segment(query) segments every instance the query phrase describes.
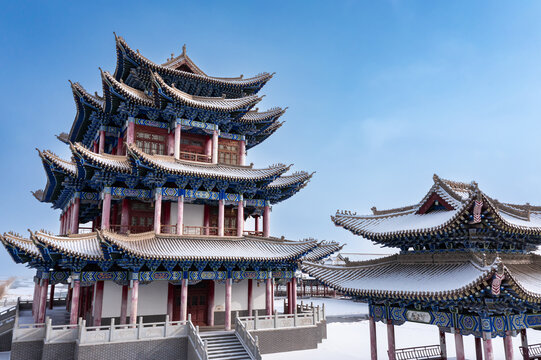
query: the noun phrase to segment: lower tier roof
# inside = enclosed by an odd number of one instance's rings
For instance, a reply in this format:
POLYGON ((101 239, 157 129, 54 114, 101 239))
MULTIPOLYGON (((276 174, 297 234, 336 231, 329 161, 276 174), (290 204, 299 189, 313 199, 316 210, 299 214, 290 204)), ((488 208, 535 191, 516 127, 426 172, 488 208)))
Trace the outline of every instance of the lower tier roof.
POLYGON ((304 262, 302 266, 303 271, 336 290, 362 297, 405 299, 444 300, 466 297, 479 292, 491 284, 496 274, 504 274, 504 280, 514 291, 530 301, 541 302, 541 256, 532 254, 509 254, 499 257, 493 254, 488 264, 481 257, 474 254, 464 254, 449 253, 445 254, 400 254, 358 263, 356 266, 333 266, 304 262))

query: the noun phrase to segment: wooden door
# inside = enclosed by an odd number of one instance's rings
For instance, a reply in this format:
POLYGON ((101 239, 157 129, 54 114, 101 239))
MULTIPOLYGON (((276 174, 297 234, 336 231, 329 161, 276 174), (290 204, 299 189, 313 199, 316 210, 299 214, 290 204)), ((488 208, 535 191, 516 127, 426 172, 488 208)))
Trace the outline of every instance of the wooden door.
MULTIPOLYGON (((191 314, 192 324, 203 326, 207 325, 208 306, 208 281, 202 281, 196 284, 188 286, 187 299, 187 313, 191 314)), ((176 321, 180 320, 181 292, 181 285, 176 285, 174 289, 173 316, 173 320, 176 321)))

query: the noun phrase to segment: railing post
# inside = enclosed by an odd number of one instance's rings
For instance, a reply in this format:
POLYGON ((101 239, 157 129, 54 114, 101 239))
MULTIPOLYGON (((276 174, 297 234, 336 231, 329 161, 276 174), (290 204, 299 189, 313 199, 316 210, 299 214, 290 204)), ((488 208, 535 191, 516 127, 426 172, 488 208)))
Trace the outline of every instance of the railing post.
POLYGON ((165 317, 164 330, 164 337, 167 337, 168 333, 169 320, 169 316, 167 313, 165 317))
POLYGON ((254 330, 257 330, 258 318, 258 310, 254 310, 255 315, 254 316, 254 330))
POLYGON ((188 322, 191 322, 191 313, 188 313, 188 322))
POLYGON ((114 338, 114 334, 113 336, 115 325, 115 317, 111 318, 111 322, 109 328, 109 342, 112 342, 114 338))
POLYGON ((297 327, 297 309, 294 309, 294 318, 293 316, 294 322, 294 327, 297 327))
POLYGON ((52 321, 50 317, 46 317, 45 324, 46 327, 45 332, 45 342, 47 342, 49 341, 52 323, 52 321))
POLYGON ((274 327, 276 330, 278 323, 278 317, 276 309, 274 312, 274 327))
POLYGON ((312 307, 312 324, 315 325, 316 325, 316 309, 312 307))
POLYGON ((322 320, 326 319, 325 318, 325 303, 323 303, 322 306, 322 320))
POLYGON ((84 343, 84 338, 85 338, 84 334, 86 330, 86 320, 84 320, 81 318, 79 318, 79 322, 78 327, 79 327, 78 332, 78 337, 79 343, 84 343))
POLYGON ((195 330, 196 334, 199 334, 199 326, 198 324, 195 328, 196 332, 195 330))
POLYGON ((204 347, 205 353, 208 353, 208 341, 206 338, 204 341, 204 347))
POLYGON ((141 339, 142 333, 143 318, 144 317, 140 316, 137 328, 137 339, 141 339))

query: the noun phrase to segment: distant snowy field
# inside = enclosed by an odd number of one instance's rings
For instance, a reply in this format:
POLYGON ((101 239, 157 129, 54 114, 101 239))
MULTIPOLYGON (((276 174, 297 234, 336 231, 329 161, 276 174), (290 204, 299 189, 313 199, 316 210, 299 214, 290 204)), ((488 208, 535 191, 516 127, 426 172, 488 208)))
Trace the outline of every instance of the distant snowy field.
MULTIPOLYGON (((277 354, 264 355, 262 360, 284 360, 288 359, 303 360, 327 360, 332 359, 349 360, 370 359, 370 344, 368 320, 352 322, 330 322, 327 326, 327 338, 319 345, 317 349, 277 354)), ((396 348, 403 348, 408 347, 439 344, 439 336, 437 327, 433 326, 414 323, 406 323, 400 326, 395 326, 395 332, 396 348)), ((326 316, 331 316, 359 314, 363 311, 366 316, 368 310, 367 305, 346 300, 330 299, 314 299, 307 302, 313 301, 315 306, 325 303, 326 316)), ((386 324, 377 322, 378 359, 387 359, 387 347, 386 324)), ((467 359, 475 359, 475 346, 473 336, 464 336, 465 355, 467 359)), ((502 338, 497 338, 492 340, 495 354, 495 360, 505 360, 502 338)), ((455 359, 455 347, 453 335, 447 333, 446 338, 449 359, 455 359)), ((541 343, 541 331, 530 330, 528 332, 528 339, 530 344, 541 343)), ((518 348, 520 344, 520 337, 513 337, 514 359, 518 360, 522 359, 518 348)), ((279 311, 278 305, 283 306, 279 300, 276 304, 279 311)))

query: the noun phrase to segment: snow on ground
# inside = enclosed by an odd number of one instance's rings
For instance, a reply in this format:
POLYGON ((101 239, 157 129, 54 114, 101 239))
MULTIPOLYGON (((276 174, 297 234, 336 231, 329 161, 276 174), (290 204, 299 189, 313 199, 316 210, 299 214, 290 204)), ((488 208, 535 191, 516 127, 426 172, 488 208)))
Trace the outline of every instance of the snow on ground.
MULTIPOLYGON (((370 344, 368 320, 352 322, 330 322, 327 326, 327 339, 318 345, 318 349, 276 354, 263 355, 263 360, 284 360, 288 359, 303 360, 325 360, 334 359, 349 360, 370 359, 370 344)), ((421 324, 408 322, 400 326, 395 326, 396 348, 439 344, 439 336, 437 327, 421 324)), ((348 315, 351 308, 355 310, 361 308, 362 304, 346 300, 330 299, 307 300, 318 304, 325 303, 327 314, 340 315, 348 315)), ((378 358, 387 359, 387 337, 385 324, 377 322, 378 358)), ((464 336, 465 355, 467 359, 475 359, 474 336, 464 336)), ((495 337, 493 344, 495 355, 495 360, 504 360, 503 340, 495 337)), ((449 359, 454 359, 456 355, 453 335, 447 333, 446 338, 449 359)), ((530 344, 541 343, 541 331, 528 329, 528 339, 530 344)), ((521 359, 519 349, 520 337, 513 338, 514 359, 521 359)), ((363 308, 367 310, 366 304, 363 308)))
MULTIPOLYGON (((368 314, 368 305, 364 303, 356 302, 346 299, 320 298, 312 298, 304 299, 298 298, 297 302, 300 306, 301 302, 305 304, 313 303, 314 306, 321 306, 325 303, 325 312, 326 316, 355 315, 363 314, 364 315, 368 314)), ((279 313, 283 312, 284 304, 284 298, 275 298, 275 308, 279 313)))

